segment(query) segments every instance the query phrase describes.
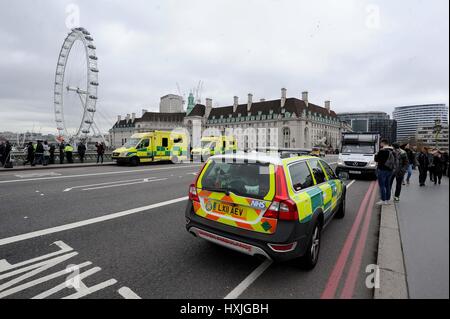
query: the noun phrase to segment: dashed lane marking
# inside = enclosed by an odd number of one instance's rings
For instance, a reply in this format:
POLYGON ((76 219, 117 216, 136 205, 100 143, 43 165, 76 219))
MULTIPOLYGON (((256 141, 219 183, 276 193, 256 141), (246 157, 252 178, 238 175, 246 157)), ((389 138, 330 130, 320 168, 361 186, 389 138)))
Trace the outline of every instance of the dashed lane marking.
POLYGON ((155 179, 157 177, 147 177, 149 178, 144 178, 128 180, 124 180, 108 182, 95 184, 85 185, 76 186, 68 188, 67 188, 62 192, 68 192, 74 189, 80 188, 84 188, 100 186, 117 184, 122 183, 136 182, 141 181, 139 182, 146 181, 147 181, 155 179))
POLYGON ((261 264, 251 273, 236 287, 223 299, 236 299, 266 270, 273 262, 270 260, 266 260, 261 264))
POLYGON ((132 185, 138 184, 149 183, 154 182, 167 180, 169 178, 164 178, 160 179, 156 179, 148 180, 150 179, 145 179, 139 182, 134 182, 128 183, 118 184, 103 186, 98 187, 84 188, 83 191, 96 190, 100 189, 116 187, 132 185))
POLYGON ((140 297, 129 288, 127 287, 123 287, 119 289, 118 292, 124 299, 141 299, 141 297, 140 297))
POLYGON ((185 201, 189 198, 186 196, 184 197, 178 198, 142 207, 136 208, 115 213, 86 220, 81 221, 68 224, 32 232, 14 236, 2 239, 0 239, 0 246, 47 235, 65 231, 110 220, 126 216, 161 207, 170 205, 181 202, 185 201))
POLYGON ((20 182, 35 181, 47 180, 62 179, 82 177, 93 176, 112 175, 117 174, 136 173, 140 173, 144 172, 153 171, 169 170, 187 168, 198 167, 202 165, 185 165, 181 166, 177 165, 172 165, 174 166, 168 167, 148 169, 130 170, 124 171, 106 172, 98 173, 82 174, 76 175, 54 176, 50 177, 34 178, 20 179, 0 181, 0 184, 4 184, 20 182))

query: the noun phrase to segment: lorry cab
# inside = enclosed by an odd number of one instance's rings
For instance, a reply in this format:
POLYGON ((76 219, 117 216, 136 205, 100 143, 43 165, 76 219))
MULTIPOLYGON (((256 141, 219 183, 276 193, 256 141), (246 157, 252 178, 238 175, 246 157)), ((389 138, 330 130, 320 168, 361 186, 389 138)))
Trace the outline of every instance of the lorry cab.
POLYGON ((138 165, 141 163, 161 161, 171 161, 174 163, 187 160, 187 138, 185 134, 168 131, 152 131, 150 132, 133 134, 123 146, 113 151, 112 159, 116 161, 118 165, 125 164, 130 164, 134 166, 138 165))
POLYGON ((376 133, 344 133, 342 136, 342 144, 341 151, 339 155, 338 164, 336 169, 336 173, 339 174, 343 172, 350 175, 359 176, 367 175, 372 177, 376 177, 376 173, 377 165, 375 161, 375 155, 379 150, 380 135, 376 133))
POLYGON ((191 153, 194 158, 201 158, 202 160, 206 160, 211 156, 222 154, 237 152, 237 142, 234 136, 211 136, 209 137, 202 137, 200 146, 192 149, 191 153))

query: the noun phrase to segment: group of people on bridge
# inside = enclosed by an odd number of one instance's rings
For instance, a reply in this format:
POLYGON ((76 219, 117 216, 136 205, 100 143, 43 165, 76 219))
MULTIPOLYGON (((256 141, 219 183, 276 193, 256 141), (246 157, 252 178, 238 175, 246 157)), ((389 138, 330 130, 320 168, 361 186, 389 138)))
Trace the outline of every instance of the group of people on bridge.
POLYGON ((381 149, 375 157, 377 164, 377 174, 378 182, 380 187, 381 199, 377 204, 382 205, 389 205, 391 202, 391 192, 394 182, 396 182, 394 197, 394 201, 399 202, 402 186, 409 185, 413 170, 419 169, 419 181, 420 187, 424 187, 429 173, 430 177, 430 181, 436 185, 440 185, 442 181, 442 176, 449 176, 449 154, 436 148, 431 148, 424 146, 418 150, 417 147, 412 147, 408 144, 402 145, 398 143, 391 144, 385 138, 381 142, 381 149))
MULTIPOLYGON (((50 143, 47 141, 38 140, 36 143, 30 142, 27 143, 23 150, 25 158, 23 165, 30 165, 32 166, 41 165, 45 166, 54 164, 58 160, 60 165, 66 162, 70 164, 74 163, 74 154, 75 148, 70 143, 66 143, 63 141, 59 143, 50 143)), ((12 168, 13 166, 12 153, 13 149, 9 141, 2 141, 0 144, 0 166, 4 168, 12 168)), ((83 142, 79 142, 76 146, 76 153, 81 164, 84 163, 87 150, 87 145, 83 142)), ((97 163, 103 163, 106 149, 105 144, 96 142, 95 145, 97 156, 97 163)))

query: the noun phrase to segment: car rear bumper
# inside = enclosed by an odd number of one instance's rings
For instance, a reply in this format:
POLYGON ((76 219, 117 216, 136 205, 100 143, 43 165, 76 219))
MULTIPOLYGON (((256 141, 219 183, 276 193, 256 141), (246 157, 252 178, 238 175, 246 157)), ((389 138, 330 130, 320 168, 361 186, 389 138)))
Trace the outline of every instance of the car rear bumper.
POLYGON ((285 261, 300 257, 304 255, 306 251, 307 242, 310 233, 311 223, 303 223, 288 221, 278 221, 277 230, 275 234, 270 235, 253 232, 219 223, 196 215, 193 211, 192 203, 188 202, 185 215, 186 217, 186 227, 187 231, 195 236, 242 253, 253 256, 261 256, 267 259, 278 261, 285 261), (281 245, 295 243, 292 250, 284 252, 277 252, 270 248, 269 244, 281 245))

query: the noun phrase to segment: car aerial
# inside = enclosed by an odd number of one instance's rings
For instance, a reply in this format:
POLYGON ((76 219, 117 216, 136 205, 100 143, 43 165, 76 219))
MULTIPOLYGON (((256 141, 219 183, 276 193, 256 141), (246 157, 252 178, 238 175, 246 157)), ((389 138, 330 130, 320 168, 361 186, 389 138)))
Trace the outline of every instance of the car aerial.
POLYGON ((254 152, 219 155, 209 158, 200 171, 195 181, 189 188, 189 199, 185 213, 187 231, 197 237, 249 255, 260 256, 277 261, 296 260, 303 268, 311 269, 316 265, 319 255, 322 231, 334 217, 343 218, 345 214, 345 205, 346 187, 343 181, 336 176, 332 168, 320 158, 309 156, 284 156, 254 152))

